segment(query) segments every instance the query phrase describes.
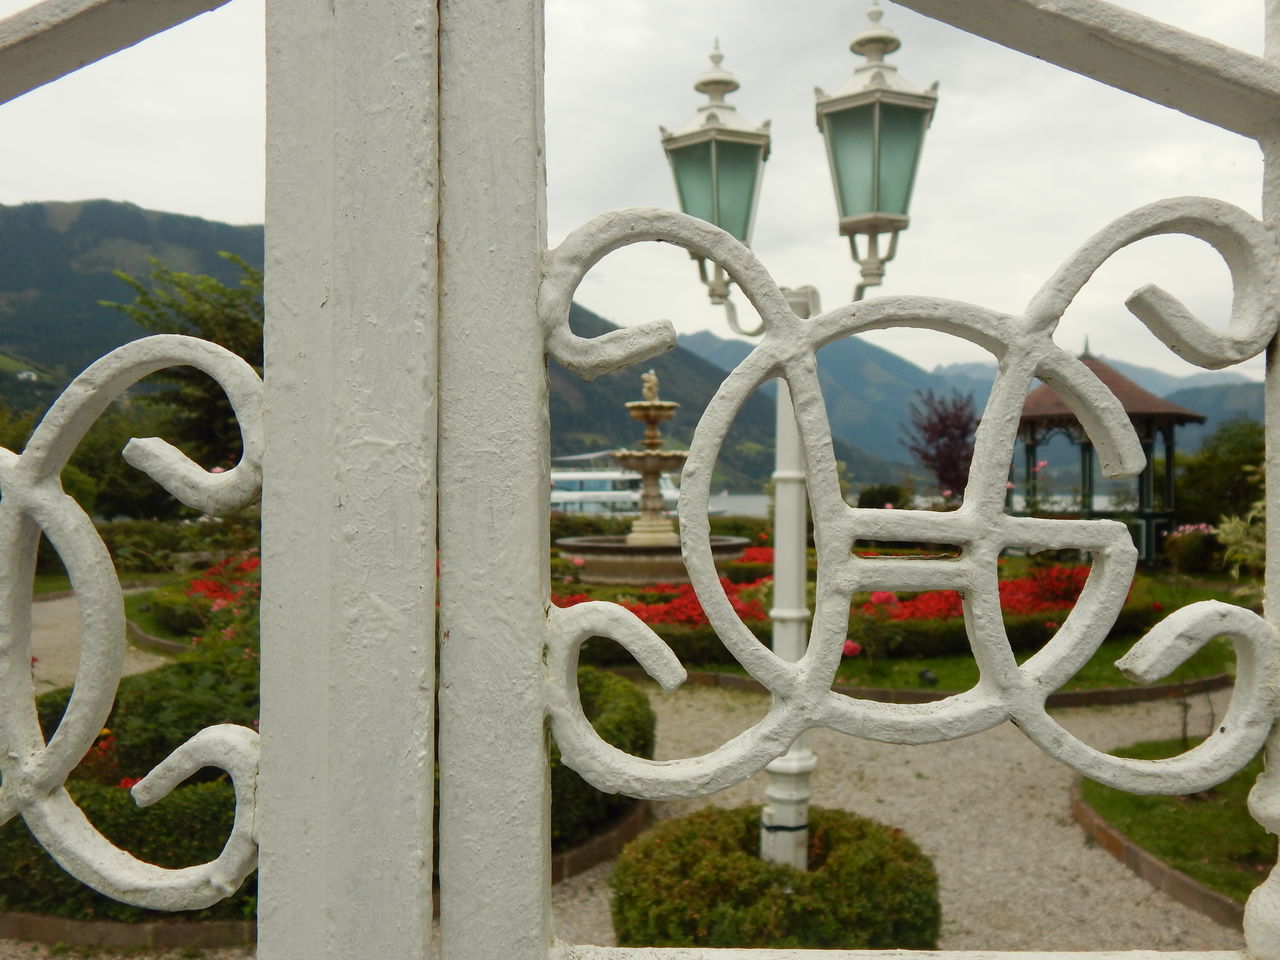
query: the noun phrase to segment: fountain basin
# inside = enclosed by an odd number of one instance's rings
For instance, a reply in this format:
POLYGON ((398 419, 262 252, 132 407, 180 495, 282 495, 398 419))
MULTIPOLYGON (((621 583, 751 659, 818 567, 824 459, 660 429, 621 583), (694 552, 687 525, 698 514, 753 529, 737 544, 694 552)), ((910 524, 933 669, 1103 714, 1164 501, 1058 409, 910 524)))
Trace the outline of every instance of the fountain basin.
MULTIPOLYGON (((626 536, 587 536, 560 538, 555 542, 563 557, 583 559, 578 578, 586 583, 610 585, 649 585, 657 583, 689 583, 678 543, 673 545, 628 544, 626 536)), ((723 564, 737 560, 750 542, 749 538, 728 536, 710 536, 712 555, 718 571, 722 571, 723 564)))

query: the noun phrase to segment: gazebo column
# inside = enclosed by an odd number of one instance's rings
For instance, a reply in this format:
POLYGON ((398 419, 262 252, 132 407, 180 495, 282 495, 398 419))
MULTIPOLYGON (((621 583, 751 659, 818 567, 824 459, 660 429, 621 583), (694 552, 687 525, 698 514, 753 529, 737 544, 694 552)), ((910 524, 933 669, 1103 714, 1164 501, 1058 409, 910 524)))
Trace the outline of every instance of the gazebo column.
POLYGON ((1141 524, 1141 535, 1140 554, 1143 561, 1150 563, 1155 560, 1155 545, 1153 508, 1154 494, 1154 471, 1153 467, 1154 441, 1150 427, 1141 431, 1141 443, 1146 463, 1138 479, 1138 514, 1141 524))
POLYGON ((1081 509, 1082 513, 1087 516, 1092 514, 1094 507, 1094 452, 1093 445, 1085 438, 1080 444, 1080 487, 1081 509))
POLYGON ((1172 514, 1175 508, 1175 465, 1176 461, 1175 440, 1175 430, 1173 424, 1169 424, 1163 429, 1165 462, 1163 500, 1162 509, 1172 514))
POLYGON ((1036 473, 1035 467, 1037 460, 1038 445, 1034 434, 1029 434, 1024 444, 1024 510, 1030 511, 1037 498, 1036 473))

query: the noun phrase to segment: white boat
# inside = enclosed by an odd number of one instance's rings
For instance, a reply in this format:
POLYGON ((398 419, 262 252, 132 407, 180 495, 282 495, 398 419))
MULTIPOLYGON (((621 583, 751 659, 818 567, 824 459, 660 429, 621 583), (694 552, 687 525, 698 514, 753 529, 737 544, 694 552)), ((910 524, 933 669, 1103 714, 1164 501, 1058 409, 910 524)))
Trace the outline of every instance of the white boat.
MULTIPOLYGON (((588 514, 635 515, 639 513, 642 479, 638 472, 616 469, 552 469, 551 474, 551 510, 567 513, 588 514)), ((673 512, 677 507, 678 489, 668 476, 664 475, 660 477, 660 487, 667 510, 673 512)))

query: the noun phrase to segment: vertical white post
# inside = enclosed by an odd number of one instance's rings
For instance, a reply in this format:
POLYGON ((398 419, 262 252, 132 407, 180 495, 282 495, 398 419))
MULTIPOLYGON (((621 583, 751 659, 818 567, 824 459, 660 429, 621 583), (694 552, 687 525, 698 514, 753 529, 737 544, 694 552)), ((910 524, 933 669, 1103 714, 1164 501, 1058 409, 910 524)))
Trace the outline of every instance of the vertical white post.
MULTIPOLYGON (((770 612, 774 650, 781 658, 794 661, 803 656, 807 645, 807 531, 808 511, 803 454, 787 383, 781 379, 777 383, 775 472, 774 480, 774 602, 770 612)), ((761 827, 761 857, 768 862, 788 864, 802 870, 807 869, 809 778, 817 763, 803 733, 785 754, 766 766, 769 773, 761 827)), ((784 291, 793 310, 804 319, 820 311, 817 291, 812 286, 784 291)))
MULTIPOLYGON (((1266 537, 1263 608, 1265 616, 1274 627, 1280 624, 1280 343, 1274 338, 1267 350, 1264 388, 1266 537)), ((1259 886, 1247 901, 1243 921, 1247 952, 1261 960, 1278 960, 1280 956, 1280 895, 1274 888, 1274 869, 1272 879, 1259 886)), ((1280 223, 1280 128, 1260 140, 1264 160, 1262 208, 1262 219, 1273 228, 1280 223)), ((1280 766, 1280 733, 1273 727, 1265 753, 1266 770, 1249 797, 1250 812, 1266 830, 1275 832, 1277 825, 1275 804, 1269 795, 1268 773, 1280 766)), ((1280 61, 1280 0, 1266 0, 1265 11, 1266 42, 1265 57, 1272 62, 1280 61)))
POLYGON ((268 96, 266 405, 263 516, 262 766, 257 823, 261 849, 259 955, 264 960, 422 960, 430 950, 435 518, 437 125, 436 14, 433 0, 273 0, 268 6, 268 96))
MULTIPOLYGON (((1275 513, 1280 515, 1280 344, 1274 339, 1267 350, 1264 417, 1266 429, 1265 444, 1265 486, 1267 502, 1266 523, 1266 561, 1264 581, 1264 612, 1272 624, 1280 624, 1280 516, 1273 515, 1273 505, 1277 505, 1275 513)), ((1262 210, 1263 220, 1273 228, 1280 224, 1280 127, 1260 141, 1264 159, 1262 210)), ((1280 0, 1266 0, 1266 58, 1274 63, 1280 62, 1280 0)))
POLYGON ((441 0, 441 204, 442 260, 440 472, 440 661, 441 917, 443 956, 449 960, 544 960, 550 945, 549 777, 547 766, 542 645, 549 586, 549 432, 544 345, 535 310, 545 238, 542 108, 542 5, 540 0, 441 0))

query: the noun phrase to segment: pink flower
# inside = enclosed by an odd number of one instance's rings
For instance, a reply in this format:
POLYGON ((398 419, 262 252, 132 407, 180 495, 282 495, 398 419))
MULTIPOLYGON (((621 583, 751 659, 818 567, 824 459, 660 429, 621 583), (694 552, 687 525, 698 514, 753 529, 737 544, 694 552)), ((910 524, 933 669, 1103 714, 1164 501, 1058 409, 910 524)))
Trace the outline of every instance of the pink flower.
POLYGON ((883 509, 887 509, 890 510, 894 509, 894 504, 890 502, 886 502, 883 506, 883 509))
POLYGON ((1038 472, 1048 466, 1048 460, 1039 460, 1035 465, 1032 472, 1038 472))
POLYGON ((945 498, 950 498, 954 492, 950 489, 945 489, 941 491, 941 495, 945 498))
POLYGON ((586 561, 581 557, 574 557, 570 560, 572 564, 577 567, 582 567, 586 561))
POLYGON ((843 655, 847 657, 851 657, 859 655, 862 650, 861 645, 850 639, 845 639, 843 647, 843 655))
POLYGON ((1006 490, 1010 490, 1014 489, 1015 485, 1012 481, 1008 481, 1005 485, 1006 490))
POLYGON ((220 466, 216 466, 210 469, 210 473, 219 474, 225 472, 225 468, 220 466))
POLYGON ((895 593, 887 591, 876 591, 871 593, 869 599, 871 604, 880 605, 892 604, 898 601, 895 593))

